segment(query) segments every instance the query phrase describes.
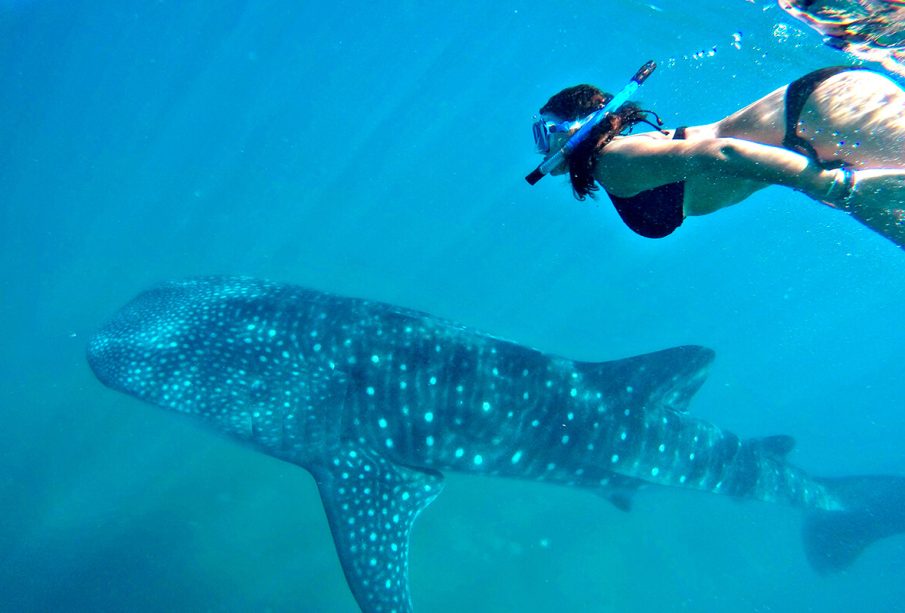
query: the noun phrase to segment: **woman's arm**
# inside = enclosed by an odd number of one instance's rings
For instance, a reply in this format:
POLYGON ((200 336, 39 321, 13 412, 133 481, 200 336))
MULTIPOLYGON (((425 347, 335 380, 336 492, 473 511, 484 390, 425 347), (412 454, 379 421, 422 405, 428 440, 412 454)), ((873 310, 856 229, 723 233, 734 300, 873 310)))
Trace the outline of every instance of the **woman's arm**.
POLYGON ((658 140, 638 136, 613 142, 605 148, 596 168, 595 176, 608 191, 618 196, 628 197, 663 184, 692 179, 691 184, 704 184, 712 189, 699 189, 690 211, 686 201, 686 214, 705 214, 738 201, 731 196, 745 192, 743 182, 781 185, 803 192, 813 199, 846 211, 861 222, 905 248, 905 168, 846 170, 839 169, 825 170, 806 157, 782 148, 740 139, 718 138, 694 141, 658 140), (738 190, 717 183, 734 180, 738 190))
POLYGON ((835 172, 822 169, 805 156, 782 148, 734 138, 718 138, 698 140, 660 140, 638 136, 612 142, 603 150, 594 175, 614 195, 627 197, 663 184, 685 180, 690 177, 709 176, 721 179, 737 179, 785 186, 800 191, 817 200, 822 200, 833 185, 837 176, 835 172))
POLYGON ((858 170, 837 168, 830 170, 821 169, 808 158, 784 149, 736 139, 716 139, 733 141, 723 153, 728 158, 725 163, 713 162, 710 166, 717 172, 726 166, 739 174, 733 175, 790 187, 802 192, 816 200, 853 213, 857 216, 872 219, 883 219, 884 225, 895 224, 905 227, 905 168, 867 168, 858 170), (801 160, 795 158, 804 158, 804 167, 801 160))

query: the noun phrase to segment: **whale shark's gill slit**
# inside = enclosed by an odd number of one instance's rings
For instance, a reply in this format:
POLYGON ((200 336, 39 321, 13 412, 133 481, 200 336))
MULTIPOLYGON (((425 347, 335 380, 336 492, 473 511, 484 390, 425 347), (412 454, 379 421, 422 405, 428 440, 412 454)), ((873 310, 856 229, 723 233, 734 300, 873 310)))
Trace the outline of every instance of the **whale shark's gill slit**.
POLYGON ((408 555, 411 527, 416 517, 441 491, 443 483, 440 473, 417 470, 393 464, 375 453, 348 444, 336 449, 331 461, 311 467, 325 508, 339 558, 347 580, 360 606, 366 611, 407 612, 412 608, 408 582, 408 555))

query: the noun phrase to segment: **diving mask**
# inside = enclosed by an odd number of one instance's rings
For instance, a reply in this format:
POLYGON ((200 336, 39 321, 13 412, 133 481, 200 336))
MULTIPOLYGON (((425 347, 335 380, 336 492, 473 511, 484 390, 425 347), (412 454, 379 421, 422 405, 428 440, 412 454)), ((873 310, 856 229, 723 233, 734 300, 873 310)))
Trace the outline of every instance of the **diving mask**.
POLYGON ((540 118, 535 121, 532 127, 535 143, 538 153, 546 156, 550 151, 551 147, 552 135, 558 133, 567 133, 579 128, 589 121, 594 115, 596 111, 589 114, 584 118, 574 121, 553 122, 540 118))

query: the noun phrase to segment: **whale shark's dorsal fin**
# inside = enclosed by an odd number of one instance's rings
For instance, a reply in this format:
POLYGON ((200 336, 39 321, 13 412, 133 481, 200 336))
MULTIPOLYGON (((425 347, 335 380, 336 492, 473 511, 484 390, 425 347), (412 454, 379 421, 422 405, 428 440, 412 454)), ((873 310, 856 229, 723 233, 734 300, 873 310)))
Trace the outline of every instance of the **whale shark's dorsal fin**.
POLYGON ((576 364, 588 381, 618 406, 631 406, 638 403, 647 410, 662 408, 685 413, 690 400, 704 382, 708 368, 714 357, 714 351, 706 347, 689 345, 681 346, 628 358, 604 362, 580 362, 576 364))
POLYGON ((333 536, 336 549, 349 586, 362 610, 405 613, 412 610, 408 581, 408 556, 410 531, 415 518, 440 492, 443 486, 442 475, 393 464, 376 453, 348 444, 339 448, 327 464, 309 467, 317 483, 333 536))
POLYGON ((762 452, 778 460, 785 460, 787 456, 795 446, 796 441, 793 437, 786 435, 772 435, 748 440, 749 444, 757 448, 762 452))

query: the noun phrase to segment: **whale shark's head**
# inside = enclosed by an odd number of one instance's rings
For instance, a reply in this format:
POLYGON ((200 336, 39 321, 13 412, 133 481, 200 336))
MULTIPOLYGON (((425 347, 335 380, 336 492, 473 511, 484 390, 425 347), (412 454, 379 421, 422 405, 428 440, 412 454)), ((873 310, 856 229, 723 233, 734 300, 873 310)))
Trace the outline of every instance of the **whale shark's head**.
POLYGON ((156 405, 219 422, 222 428, 241 435, 253 426, 253 417, 287 400, 275 397, 274 382, 284 380, 292 373, 301 380, 307 377, 305 361, 299 358, 296 341, 298 329, 286 329, 290 325, 304 328, 304 322, 286 317, 287 303, 281 298, 279 286, 242 278, 201 278, 164 284, 139 295, 126 305, 89 340, 88 361, 95 374, 105 385, 156 405))

